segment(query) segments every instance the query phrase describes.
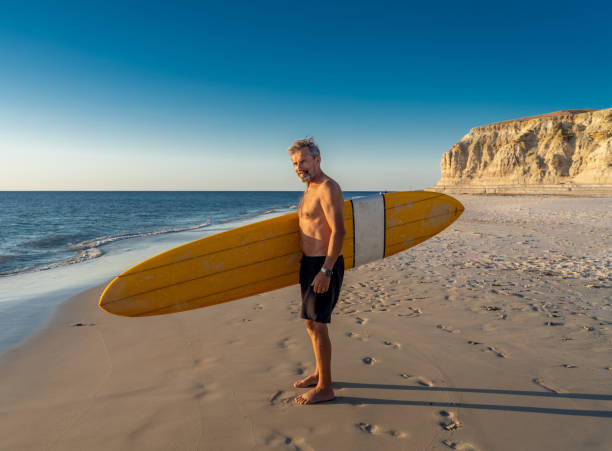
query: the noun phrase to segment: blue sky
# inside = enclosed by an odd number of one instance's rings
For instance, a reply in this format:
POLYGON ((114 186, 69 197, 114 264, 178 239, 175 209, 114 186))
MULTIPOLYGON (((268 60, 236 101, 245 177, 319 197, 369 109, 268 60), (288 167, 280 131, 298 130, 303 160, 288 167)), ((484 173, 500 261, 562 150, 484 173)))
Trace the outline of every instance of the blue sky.
POLYGON ((293 140, 312 134, 321 146, 324 169, 346 189, 420 189, 437 183, 441 155, 476 125, 569 108, 612 108, 612 7, 610 2, 434 2, 300 2, 279 1, 245 2, 0 2, 0 189, 302 189, 285 151, 293 140))

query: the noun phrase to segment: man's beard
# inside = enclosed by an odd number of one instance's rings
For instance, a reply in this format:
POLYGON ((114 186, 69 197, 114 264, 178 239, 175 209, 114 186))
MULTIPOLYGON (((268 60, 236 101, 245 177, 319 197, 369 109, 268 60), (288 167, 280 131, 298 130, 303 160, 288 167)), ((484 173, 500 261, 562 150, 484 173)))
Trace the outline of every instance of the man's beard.
POLYGON ((301 181, 305 183, 310 182, 312 176, 309 172, 305 171, 303 171, 302 175, 298 174, 298 176, 301 180, 301 181))

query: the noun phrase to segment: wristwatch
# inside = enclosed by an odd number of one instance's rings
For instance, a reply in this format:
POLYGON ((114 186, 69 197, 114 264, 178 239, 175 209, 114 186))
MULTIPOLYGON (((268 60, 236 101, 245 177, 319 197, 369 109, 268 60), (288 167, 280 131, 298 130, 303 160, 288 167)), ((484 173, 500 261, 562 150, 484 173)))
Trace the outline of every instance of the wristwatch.
POLYGON ((332 270, 322 267, 320 270, 325 276, 330 277, 331 277, 332 274, 332 270))

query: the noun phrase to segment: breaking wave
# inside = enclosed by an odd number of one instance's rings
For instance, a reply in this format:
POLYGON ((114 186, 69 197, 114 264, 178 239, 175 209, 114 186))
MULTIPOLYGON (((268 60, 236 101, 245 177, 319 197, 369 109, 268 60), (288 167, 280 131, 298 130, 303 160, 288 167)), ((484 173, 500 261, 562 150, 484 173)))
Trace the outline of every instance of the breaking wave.
MULTIPOLYGON (((43 271, 59 267, 80 263, 98 258, 103 255, 103 251, 99 247, 106 244, 121 240, 154 236, 159 235, 194 230, 206 227, 210 225, 212 221, 208 220, 204 223, 188 227, 161 229, 163 230, 103 236, 73 244, 68 244, 67 248, 75 251, 75 254, 67 258, 51 262, 19 268, 4 272, 0 272, 0 276, 6 276, 20 274, 30 272, 43 271)), ((29 242, 30 245, 36 242, 41 246, 48 246, 52 243, 64 243, 67 237, 64 235, 59 235, 55 237, 44 238, 29 242)), ((2 255, 0 258, 0 263, 7 262, 16 258, 15 257, 2 255)))

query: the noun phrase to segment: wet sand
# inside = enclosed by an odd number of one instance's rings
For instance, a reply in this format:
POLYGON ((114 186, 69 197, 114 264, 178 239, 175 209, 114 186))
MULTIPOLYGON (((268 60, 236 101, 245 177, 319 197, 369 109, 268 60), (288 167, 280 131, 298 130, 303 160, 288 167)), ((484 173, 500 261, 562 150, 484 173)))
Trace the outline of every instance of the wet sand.
POLYGON ((346 273, 343 295, 331 323, 336 401, 314 406, 295 406, 291 400, 305 389, 292 389, 292 382, 314 370, 314 358, 300 315, 298 286, 206 309, 159 317, 136 319, 111 316, 96 308, 103 287, 97 287, 65 302, 42 332, 0 358, 0 450, 154 449, 209 450, 266 449, 338 450, 342 449, 605 450, 612 448, 612 279, 612 198, 575 198, 544 196, 456 196, 467 207, 463 216, 446 231, 411 250, 346 273))

